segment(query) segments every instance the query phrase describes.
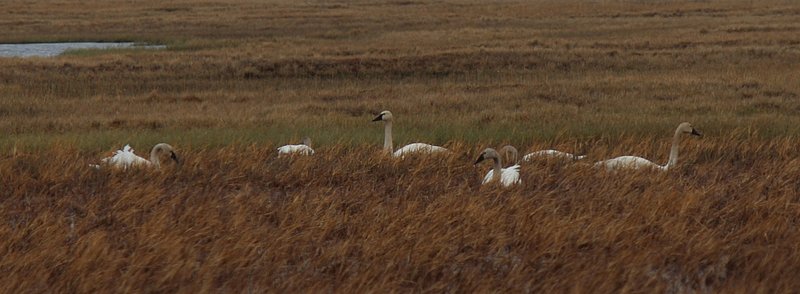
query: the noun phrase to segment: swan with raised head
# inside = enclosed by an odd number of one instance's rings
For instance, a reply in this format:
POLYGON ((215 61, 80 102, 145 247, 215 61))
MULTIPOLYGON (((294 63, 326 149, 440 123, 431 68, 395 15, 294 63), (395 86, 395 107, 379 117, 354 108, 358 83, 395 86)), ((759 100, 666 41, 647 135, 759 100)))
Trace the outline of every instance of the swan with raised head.
POLYGON ((673 167, 677 164, 680 139, 683 135, 688 134, 695 136, 702 137, 702 133, 696 129, 688 122, 684 122, 678 126, 673 136, 672 145, 667 163, 664 165, 659 165, 641 157, 633 156, 622 156, 611 159, 597 162, 593 165, 596 167, 604 167, 608 170, 625 169, 651 169, 655 170, 666 171, 673 167))
POLYGON ((486 148, 479 156, 475 163, 476 165, 484 160, 490 159, 493 160, 493 168, 487 173, 482 182, 482 184, 494 183, 498 183, 503 186, 506 187, 521 183, 519 171, 520 167, 518 163, 506 168, 502 168, 501 155, 494 149, 490 148, 486 148))
POLYGON ((285 145, 277 148, 278 154, 279 156, 284 155, 296 154, 301 155, 312 155, 315 153, 311 146, 311 139, 308 137, 304 137, 301 144, 293 145, 285 145))
POLYGON ((136 155, 130 145, 125 145, 122 150, 117 150, 112 156, 102 159, 100 165, 89 165, 99 170, 103 166, 109 166, 115 168, 120 168, 124 170, 135 167, 153 167, 157 169, 161 167, 162 160, 169 158, 179 164, 179 160, 171 145, 164 143, 158 143, 151 150, 149 160, 136 155))
POLYGON ((383 111, 375 117, 372 121, 384 121, 385 129, 384 145, 383 149, 395 157, 403 157, 407 154, 416 153, 439 153, 449 151, 445 148, 424 143, 411 143, 393 152, 392 124, 393 118, 391 111, 383 111))

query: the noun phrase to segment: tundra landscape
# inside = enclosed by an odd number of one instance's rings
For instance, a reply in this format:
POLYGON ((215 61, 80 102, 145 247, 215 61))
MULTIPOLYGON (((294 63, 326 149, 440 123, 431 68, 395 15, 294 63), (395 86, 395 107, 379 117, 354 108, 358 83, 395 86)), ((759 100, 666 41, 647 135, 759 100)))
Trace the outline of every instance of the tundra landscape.
POLYGON ((779 0, 661 1, 258 1, 254 0, 196 1, 9 0, 0 4, 0 43, 84 41, 128 41, 167 45, 165 50, 139 49, 73 50, 56 57, 0 58, 0 291, 11 293, 70 292, 693 292, 789 292, 800 288, 800 177, 800 3, 779 0), (580 161, 546 160, 520 164, 520 184, 505 188, 480 184, 491 163, 474 164, 482 150, 512 144, 523 153, 550 148, 588 156, 580 161), (624 155, 642 156, 659 164, 666 164, 676 126, 688 121, 705 136, 681 138, 678 164, 666 172, 644 170, 609 172, 591 167, 594 162, 624 155), (173 145, 180 162, 157 169, 89 168, 128 143, 144 157, 157 142, 173 145), (417 141, 447 147, 451 153, 393 158, 382 152, 385 125, 371 120, 384 109, 393 112, 395 148, 417 141), (306 135, 314 141, 314 155, 277 157, 278 146, 297 143, 306 135))

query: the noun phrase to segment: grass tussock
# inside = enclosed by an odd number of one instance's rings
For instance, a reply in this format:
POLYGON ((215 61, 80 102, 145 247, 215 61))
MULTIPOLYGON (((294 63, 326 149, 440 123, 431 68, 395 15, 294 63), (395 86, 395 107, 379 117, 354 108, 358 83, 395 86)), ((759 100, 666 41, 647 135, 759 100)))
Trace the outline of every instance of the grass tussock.
MULTIPOLYGON (((800 236, 794 218, 800 211, 800 161, 796 160, 795 139, 743 143, 742 135, 686 141, 680 167, 665 174, 642 172, 608 174, 582 164, 540 163, 522 166, 522 185, 508 189, 478 185, 488 166, 471 164, 483 146, 449 145, 455 154, 441 157, 419 157, 398 161, 382 155, 377 146, 325 146, 312 157, 277 158, 272 147, 252 145, 205 149, 181 148, 184 164, 159 170, 96 171, 86 167, 99 157, 70 148, 52 148, 45 153, 21 153, 0 160, 2 220, 0 234, 6 245, 2 247, 3 290, 116 291, 324 291, 353 292, 397 290, 430 291, 546 291, 570 290, 611 292, 644 288, 671 292, 748 290, 779 291, 797 288, 796 280, 785 278, 785 273, 800 270, 796 251, 800 236)), ((623 138, 617 147, 605 146, 607 154, 591 154, 592 160, 653 149, 652 159, 665 161, 667 140, 644 143, 639 138, 623 138)))

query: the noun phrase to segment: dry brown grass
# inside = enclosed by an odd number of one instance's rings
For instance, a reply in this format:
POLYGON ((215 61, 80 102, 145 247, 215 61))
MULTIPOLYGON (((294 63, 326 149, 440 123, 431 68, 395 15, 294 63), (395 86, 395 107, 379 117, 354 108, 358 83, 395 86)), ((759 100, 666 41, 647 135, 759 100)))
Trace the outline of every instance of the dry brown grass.
POLYGON ((0 4, 0 42, 79 40, 128 40, 166 43, 167 51, 81 51, 54 58, 0 59, 0 286, 3 292, 217 292, 272 291, 279 292, 498 291, 531 292, 708 291, 785 292, 797 289, 800 200, 800 155, 796 151, 800 104, 800 7, 792 1, 413 1, 111 1, 12 1, 0 4), (589 154, 593 161, 633 153, 664 163, 671 133, 680 121, 691 121, 707 138, 685 141, 679 168, 666 174, 628 173, 609 175, 580 165, 536 164, 522 167, 523 185, 508 190, 478 186, 486 167, 470 165, 480 149, 510 143, 529 151, 550 147, 589 154), (187 161, 163 171, 93 171, 86 167, 112 148, 131 142, 139 152, 162 140, 174 145, 187 161), (456 149, 456 156, 393 161, 377 154, 383 127, 368 120, 385 108, 396 114, 396 145, 419 140, 456 149), (314 158, 275 159, 274 146, 308 135, 319 145, 314 158))
MULTIPOLYGON (((184 165, 159 171, 96 171, 85 168, 97 155, 56 147, 45 153, 22 154, 0 161, 2 210, 0 283, 4 292, 57 290, 73 292, 120 291, 280 291, 320 291, 355 292, 396 290, 433 291, 553 291, 576 290, 584 292, 651 291, 785 291, 798 288, 798 281, 788 277, 800 269, 797 217, 800 212, 800 162, 795 151, 796 139, 753 144, 747 134, 695 140, 685 145, 680 168, 665 174, 639 173, 609 174, 579 165, 543 164, 522 167, 523 186, 507 189, 478 186, 486 167, 470 165, 481 147, 449 146, 457 152, 451 157, 423 158, 395 161, 375 153, 376 147, 321 147, 313 158, 277 159, 271 146, 234 146, 215 149, 183 149, 184 165)), ((668 139, 643 144, 638 137, 621 140, 630 147, 608 149, 617 155, 628 150, 659 150, 652 157, 664 161, 668 139)))

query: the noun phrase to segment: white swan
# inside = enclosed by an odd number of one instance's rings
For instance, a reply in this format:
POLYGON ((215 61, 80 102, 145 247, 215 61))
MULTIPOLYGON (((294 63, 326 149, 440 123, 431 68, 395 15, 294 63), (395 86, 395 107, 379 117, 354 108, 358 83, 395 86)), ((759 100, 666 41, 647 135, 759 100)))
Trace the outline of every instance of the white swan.
POLYGON ((659 165, 641 157, 633 156, 622 156, 611 159, 598 162, 594 164, 594 167, 605 167, 608 171, 622 168, 633 169, 639 169, 646 168, 663 171, 666 171, 673 167, 677 164, 680 138, 685 134, 690 134, 695 136, 702 137, 702 133, 695 129, 689 122, 684 122, 679 125, 674 134, 672 145, 668 161, 665 165, 659 165))
POLYGON ((384 150, 396 157, 403 157, 407 154, 416 153, 432 153, 447 152, 448 149, 438 146, 422 143, 415 143, 409 144, 393 152, 392 125, 392 121, 393 117, 391 111, 383 111, 375 117, 372 121, 384 121, 385 127, 384 150))
MULTIPOLYGON (((547 150, 542 150, 530 153, 523 156, 522 161, 525 162, 533 161, 537 159, 545 159, 572 160, 580 160, 586 157, 586 155, 577 156, 570 153, 560 151, 556 150, 549 149, 547 150)), ((501 153, 507 158, 515 163, 518 163, 518 152, 516 148, 510 145, 507 145, 501 148, 501 153)))
POLYGON ((560 151, 551 149, 543 150, 537 151, 527 154, 523 157, 523 161, 527 162, 528 161, 532 161, 538 158, 554 159, 567 160, 579 160, 584 159, 587 155, 573 155, 575 154, 560 151))
POLYGON ((484 185, 489 183, 498 182, 505 187, 521 183, 519 171, 520 169, 520 165, 516 164, 506 168, 502 168, 500 156, 497 151, 491 148, 487 148, 479 156, 475 163, 476 165, 482 161, 488 159, 493 159, 493 168, 487 173, 482 182, 484 185))
POLYGON ((311 141, 309 137, 304 137, 301 144, 295 145, 285 145, 278 148, 277 149, 279 156, 284 155, 296 154, 303 155, 312 155, 316 152, 311 148, 311 141))
POLYGON ((102 159, 100 165, 89 165, 94 168, 99 169, 103 166, 110 166, 116 168, 120 168, 124 170, 134 167, 153 167, 157 169, 160 168, 162 159, 167 156, 178 164, 179 162, 178 157, 174 151, 173 147, 165 143, 158 143, 152 149, 150 155, 150 161, 135 154, 133 149, 129 145, 125 145, 122 150, 116 150, 113 156, 102 159))

